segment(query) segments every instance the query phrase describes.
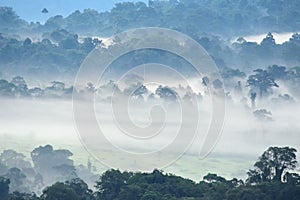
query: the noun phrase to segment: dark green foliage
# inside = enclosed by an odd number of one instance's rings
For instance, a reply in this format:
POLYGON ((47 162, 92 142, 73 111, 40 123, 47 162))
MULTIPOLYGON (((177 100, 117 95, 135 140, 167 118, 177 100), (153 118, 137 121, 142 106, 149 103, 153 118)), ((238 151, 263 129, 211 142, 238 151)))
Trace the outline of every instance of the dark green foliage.
POLYGON ((75 193, 81 197, 81 200, 89 200, 93 199, 93 194, 92 190, 89 189, 87 184, 82 180, 80 178, 76 178, 65 182, 65 186, 66 185, 72 188, 75 192, 75 193))
POLYGON ((69 181, 64 182, 66 183, 58 182, 56 183, 51 186, 44 189, 43 194, 42 194, 40 199, 43 200, 90 200, 94 199, 92 192, 88 187, 86 183, 80 179, 76 178, 69 181))
POLYGON ((299 200, 300 198, 300 187, 296 186, 292 186, 287 184, 276 182, 272 183, 264 183, 257 185, 252 186, 248 185, 243 186, 236 188, 228 190, 226 194, 226 199, 231 200, 237 200, 235 199, 244 200, 251 200, 255 199, 260 200, 292 200, 299 200))
MULTIPOLYGON (((259 161, 255 163, 255 169, 249 171, 246 184, 241 180, 234 178, 230 180, 216 174, 210 173, 204 176, 202 181, 195 183, 194 181, 170 174, 167 174, 159 170, 155 170, 151 173, 133 172, 122 172, 119 170, 112 169, 105 172, 101 175, 95 186, 96 190, 93 192, 84 181, 78 178, 72 179, 62 182, 57 182, 50 186, 45 188, 39 198, 29 191, 22 192, 22 182, 24 178, 22 171, 16 168, 10 169, 8 177, 11 179, 0 177, 0 200, 7 200, 87 200, 154 200, 218 200, 222 199, 227 200, 250 200, 254 199, 261 200, 300 200, 300 175, 294 172, 290 172, 296 167, 296 149, 288 147, 271 147, 264 152, 259 161), (9 193, 9 186, 16 188, 17 191, 9 193)), ((53 154, 53 149, 50 145, 38 148, 34 151, 34 155, 38 152, 46 158, 50 158, 48 154, 53 154)), ((64 154, 69 155, 68 151, 64 150, 59 150, 64 154)), ((61 159, 58 153, 56 157, 59 161, 61 159)))
POLYGON ((283 181, 289 184, 294 185, 300 185, 300 175, 296 173, 294 173, 286 172, 283 178, 283 181))
POLYGON ((29 194, 31 193, 22 193, 15 191, 17 192, 14 192, 10 194, 9 193, 8 200, 38 200, 41 198, 37 197, 34 193, 29 194))
POLYGON ((5 200, 8 196, 9 190, 9 186, 10 182, 9 179, 5 178, 0 176, 0 199, 4 199, 5 200))
POLYGON ((63 183, 58 182, 51 186, 46 188, 43 192, 42 196, 41 197, 42 200, 63 200, 61 199, 68 200, 80 200, 81 198, 82 197, 78 194, 76 194, 76 191, 71 187, 63 183))
POLYGON ((28 38, 23 41, 19 41, 14 39, 3 38, 0 42, 0 58, 1 70, 7 67, 8 72, 19 72, 23 74, 26 73, 37 75, 46 75, 50 76, 60 72, 72 74, 80 65, 89 52, 101 41, 97 40, 93 40, 90 38, 84 39, 83 43, 79 43, 79 39, 76 34, 72 34, 65 30, 56 30, 51 33, 45 33, 41 42, 33 42, 28 38))
MULTIPOLYGON (((92 36, 99 36, 106 37, 124 30, 141 27, 164 27, 180 31, 192 37, 208 51, 220 69, 230 67, 234 68, 243 67, 267 66, 276 63, 283 63, 289 66, 299 65, 300 38, 296 32, 289 41, 280 45, 276 44, 272 33, 268 33, 260 44, 245 41, 241 38, 233 45, 228 44, 226 39, 252 34, 265 33, 271 30, 275 32, 299 31, 299 22, 300 12, 296 9, 299 4, 295 1, 269 1, 273 6, 259 1, 237 0, 208 1, 204 0, 194 1, 188 0, 186 1, 149 1, 148 5, 141 2, 133 3, 127 2, 119 3, 109 12, 100 13, 91 9, 86 9, 82 12, 76 11, 67 17, 55 16, 48 19, 44 25, 36 23, 29 24, 19 19, 11 8, 1 7, 0 12, 0 31, 6 34, 0 38, 0 68, 9 74, 16 71, 25 72, 31 75, 45 75, 54 77, 62 73, 74 75, 87 54, 101 41, 92 36), (36 42, 29 38, 22 41, 14 35, 25 33, 29 35, 42 34, 41 41, 36 42), (20 31, 11 31, 20 27, 20 31), (213 35, 225 37, 224 39, 213 35), (277 11, 273 12, 275 7, 277 11)), ((128 63, 122 63, 122 66, 137 66, 143 58, 156 58, 155 54, 148 53, 141 57, 128 63)), ((224 73, 224 76, 244 76, 235 71, 224 73)), ((158 59, 177 67, 176 63, 170 59, 158 59)))
POLYGON ((217 175, 218 174, 212 174, 210 173, 205 176, 203 178, 204 181, 210 183, 215 183, 217 182, 222 183, 226 182, 226 179, 217 175))
POLYGON ((169 174, 165 174, 158 170, 155 170, 151 173, 139 173, 141 172, 133 173, 123 172, 123 173, 118 170, 111 170, 104 173, 101 177, 99 182, 97 182, 97 197, 100 199, 166 199, 178 199, 188 197, 198 197, 202 196, 203 189, 197 186, 197 184, 190 180, 179 177, 169 174))
MULTIPOLYGON (((296 158, 296 149, 288 147, 270 147, 265 151, 259 159, 254 165, 255 169, 248 172, 248 177, 247 182, 252 183, 258 183, 275 181, 276 182, 282 182, 285 174, 287 170, 292 170, 296 168, 297 161, 296 158)), ((290 182, 292 177, 288 174, 286 179, 290 178, 290 182)))
POLYGON ((96 187, 98 189, 97 196, 100 199, 106 200, 114 199, 117 197, 121 190, 121 187, 125 185, 131 175, 131 174, 127 172, 123 172, 123 173, 118 170, 116 170, 112 169, 112 170, 107 171, 103 174, 101 176, 99 181, 97 182, 96 187))
MULTIPOLYGON (((235 179, 227 180, 223 177, 210 173, 203 177, 203 181, 197 184, 193 181, 169 174, 165 174, 158 170, 155 170, 151 173, 138 173, 121 172, 118 170, 109 170, 103 174, 97 184, 97 190, 96 195, 98 199, 158 199, 183 199, 216 200, 223 199, 234 200, 239 199, 246 200, 259 199, 257 200, 274 199, 278 200, 291 199, 300 199, 300 177, 297 173, 285 173, 283 182, 277 180, 279 176, 283 176, 283 174, 278 174, 260 175, 265 177, 269 177, 273 179, 266 178, 262 179, 254 185, 248 184, 244 184, 242 180, 235 179)), ((260 166, 269 171, 282 171, 282 169, 294 169, 295 165, 295 149, 287 147, 270 147, 263 155, 260 162, 255 163, 255 166, 260 166)))
POLYGON ((151 173, 137 173, 121 172, 118 170, 109 170, 102 175, 99 182, 97 182, 97 190, 93 196, 91 192, 86 186, 86 184, 79 179, 75 179, 64 183, 57 183, 45 189, 40 199, 60 200, 61 199, 75 199, 90 200, 94 199, 131 200, 174 200, 178 199, 193 200, 218 200, 222 199, 231 200, 251 200, 255 199, 260 200, 270 199, 281 200, 289 199, 296 200, 300 199, 300 187, 292 183, 270 182, 266 182, 256 185, 244 185, 242 181, 236 179, 228 180, 215 174, 209 174, 205 176, 201 182, 197 184, 193 181, 169 174, 163 174, 161 171, 155 170, 151 173))

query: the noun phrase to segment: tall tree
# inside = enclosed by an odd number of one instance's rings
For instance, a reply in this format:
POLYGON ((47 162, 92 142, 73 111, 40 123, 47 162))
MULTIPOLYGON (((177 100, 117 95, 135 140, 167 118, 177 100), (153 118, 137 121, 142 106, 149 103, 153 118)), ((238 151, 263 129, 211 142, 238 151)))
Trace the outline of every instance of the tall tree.
POLYGON ((51 145, 47 145, 45 146, 41 146, 35 149, 31 152, 31 156, 34 166, 35 170, 43 176, 43 180, 45 184, 52 184, 56 181, 64 181, 70 178, 73 178, 77 176, 75 172, 75 168, 73 162, 74 161, 69 158, 73 155, 69 150, 63 149, 54 150, 52 146, 51 145))
POLYGON ((41 199, 44 200, 57 200, 61 199, 68 200, 78 200, 82 199, 80 195, 76 194, 76 191, 71 187, 63 183, 59 182, 57 182, 51 186, 46 188, 41 196, 41 199))
POLYGON ((269 147, 259 158, 259 159, 254 165, 255 168, 253 170, 249 170, 247 182, 250 183, 257 183, 274 181, 281 182, 286 172, 286 170, 291 170, 295 169, 297 163, 296 156, 296 149, 288 147, 269 147))
POLYGON ((258 89, 259 91, 260 98, 262 98, 264 94, 267 94, 269 90, 273 87, 279 87, 279 86, 275 81, 273 77, 265 70, 260 69, 256 69, 255 71, 254 69, 255 74, 249 76, 248 80, 247 81, 247 86, 251 87, 252 91, 254 91, 258 89))
POLYGON ((117 197, 121 190, 122 186, 126 185, 127 180, 128 180, 131 175, 130 173, 126 172, 122 172, 118 170, 110 169, 112 170, 107 171, 103 174, 101 176, 99 181, 97 182, 96 183, 96 187, 98 190, 96 193, 98 198, 105 200, 115 199, 117 197))

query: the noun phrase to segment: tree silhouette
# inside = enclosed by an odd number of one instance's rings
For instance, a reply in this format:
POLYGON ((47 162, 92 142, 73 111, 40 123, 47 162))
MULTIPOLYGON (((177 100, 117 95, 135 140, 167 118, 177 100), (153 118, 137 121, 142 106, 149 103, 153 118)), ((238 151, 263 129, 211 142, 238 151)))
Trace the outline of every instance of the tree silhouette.
POLYGON ((247 182, 252 183, 270 182, 271 181, 281 182, 283 180, 283 176, 285 175, 286 170, 291 170, 295 169, 297 163, 296 156, 296 149, 288 147, 270 147, 260 156, 259 161, 257 161, 254 165, 255 169, 251 170, 250 171, 249 169, 247 182))
POLYGON ((177 92, 170 88, 166 86, 161 86, 161 85, 156 89, 155 94, 158 95, 160 98, 171 101, 176 101, 178 95, 177 92))
POLYGON ((49 12, 47 9, 48 8, 43 8, 43 10, 41 11, 44 15, 45 14, 49 12))
POLYGON ((0 199, 6 199, 8 195, 9 191, 9 188, 10 180, 6 178, 2 177, 0 177, 0 199))
POLYGON ((255 91, 257 89, 259 90, 259 94, 260 98, 262 98, 264 94, 268 93, 271 87, 279 87, 272 76, 265 70, 259 69, 257 69, 253 71, 257 73, 256 74, 250 75, 247 81, 247 86, 251 87, 251 89, 255 91))
POLYGON ((272 33, 270 32, 269 32, 266 37, 262 40, 261 45, 264 46, 269 46, 267 47, 271 46, 276 45, 275 40, 272 33))

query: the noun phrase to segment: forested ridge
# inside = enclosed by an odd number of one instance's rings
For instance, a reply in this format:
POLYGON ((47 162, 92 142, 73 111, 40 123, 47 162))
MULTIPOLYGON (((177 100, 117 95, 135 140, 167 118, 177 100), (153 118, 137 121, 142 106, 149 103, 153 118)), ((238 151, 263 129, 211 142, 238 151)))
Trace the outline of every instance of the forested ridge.
POLYGON ((73 154, 65 149, 60 149, 54 150, 52 146, 48 145, 38 147, 31 152, 31 158, 33 162, 33 166, 26 160, 24 155, 11 150, 6 150, 1 153, 0 158, 0 199, 17 200, 36 200, 40 199, 51 200, 57 199, 72 200, 111 200, 115 199, 130 200, 140 199, 145 200, 178 199, 221 200, 219 199, 234 200, 239 199, 243 200, 262 199, 295 200, 300 199, 300 176, 297 172, 297 168, 296 149, 289 147, 269 147, 258 159, 254 164, 253 168, 247 172, 248 177, 245 181, 236 178, 228 179, 213 173, 209 173, 204 176, 202 180, 198 182, 168 173, 156 169, 151 172, 137 172, 121 171, 117 169, 111 169, 98 176, 93 171, 93 164, 89 162, 86 166, 74 166, 73 161, 69 158, 73 154), (91 189, 84 180, 94 180, 93 185, 91 189), (56 182, 59 178, 60 182, 56 182), (46 181, 48 183, 45 188, 46 181))
POLYGON ((43 24, 36 22, 27 22, 21 19, 9 8, 1 8, 0 32, 13 33, 41 33, 58 29, 64 29, 81 34, 107 36, 131 28, 155 26, 175 29, 190 35, 197 36, 197 34, 206 33, 225 36, 242 36, 249 34, 265 33, 271 31, 280 32, 284 31, 289 32, 299 31, 300 27, 299 18, 299 1, 295 0, 215 0, 171 0, 167 1, 159 0, 151 0, 147 3, 141 2, 134 3, 130 2, 117 3, 112 10, 105 12, 98 12, 92 9, 87 9, 82 12, 76 11, 65 17, 58 15, 50 18, 43 24))
MULTIPOLYGON (((151 1, 147 4, 142 2, 134 3, 127 2, 118 4, 110 11, 100 13, 91 9, 84 10, 83 12, 77 11, 66 17, 59 16, 51 17, 43 24, 36 22, 27 22, 19 18, 12 8, 0 7, 0 53, 1 75, 5 77, 22 74, 29 76, 51 76, 55 77, 62 74, 73 77, 84 59, 94 47, 101 44, 102 38, 109 37, 114 34, 133 28, 148 27, 157 27, 170 28, 185 33, 194 39, 205 48, 212 57, 219 68, 230 67, 228 68, 251 69, 277 64, 293 67, 299 65, 299 57, 297 53, 300 49, 298 32, 300 27, 299 1, 277 0, 252 1, 242 0, 238 1, 228 0, 224 1, 186 0, 178 1, 151 1), (295 33, 288 41, 282 44, 276 43, 272 33, 291 32, 295 33), (243 37, 252 34, 266 34, 265 39, 260 43, 246 41, 243 37)), ((148 55, 149 60, 157 58, 152 54, 144 55, 138 52, 137 60, 124 62, 130 66, 144 61, 148 55)))

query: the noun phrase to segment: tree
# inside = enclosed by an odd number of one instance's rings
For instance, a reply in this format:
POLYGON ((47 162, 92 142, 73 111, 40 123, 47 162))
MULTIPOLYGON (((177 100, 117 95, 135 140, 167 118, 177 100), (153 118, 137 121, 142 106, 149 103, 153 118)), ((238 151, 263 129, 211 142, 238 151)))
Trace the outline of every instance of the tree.
POLYGON ((246 76, 246 74, 238 69, 237 69, 226 68, 222 70, 221 73, 222 78, 231 79, 236 77, 241 78, 247 77, 246 76))
POLYGON ((49 11, 48 12, 47 8, 43 8, 43 10, 41 11, 43 14, 47 14, 49 11))
POLYGON ((118 170, 112 169, 108 171, 101 175, 99 182, 96 182, 96 187, 98 190, 96 193, 98 198, 105 200, 109 200, 114 199, 117 197, 121 190, 121 187, 125 185, 128 179, 131 175, 130 173, 126 172, 121 172, 118 170))
POLYGON ((0 176, 6 174, 8 171, 8 167, 2 163, 1 162, 0 160, 0 176))
POLYGON ((251 104, 252 109, 256 108, 255 107, 255 104, 256 94, 257 93, 253 92, 250 94, 251 104))
POLYGON ((35 193, 22 193, 20 192, 16 191, 14 192, 10 194, 9 193, 8 199, 11 200, 39 200, 39 198, 37 197, 35 193))
POLYGON ((34 88, 29 89, 28 92, 31 97, 43 97, 44 95, 44 90, 38 87, 34 87, 34 88))
POLYGON ((161 86, 161 85, 156 89, 155 94, 157 95, 161 98, 165 100, 174 101, 176 101, 178 95, 177 95, 176 91, 175 91, 172 89, 166 86, 161 86))
POLYGON ((139 82, 136 84, 130 85, 129 87, 125 88, 123 92, 124 94, 129 96, 133 99, 140 100, 144 100, 144 96, 146 96, 149 91, 148 91, 147 87, 142 84, 139 82))
POLYGON ((84 51, 84 52, 88 53, 92 51, 95 47, 95 43, 93 43, 93 39, 90 37, 86 37, 81 45, 81 47, 84 51))
POLYGON ((16 90, 16 86, 12 83, 11 83, 6 80, 1 79, 0 82, 0 95, 3 96, 14 96, 14 91, 16 90))
POLYGON ((75 49, 77 48, 79 44, 78 40, 78 36, 76 35, 72 35, 63 40, 59 42, 59 47, 60 47, 64 49, 75 49))
POLYGON ((153 191, 146 191, 141 198, 141 200, 161 200, 162 198, 161 194, 157 193, 159 192, 153 191))
POLYGON ((8 173, 4 176, 7 177, 10 181, 10 191, 14 192, 15 191, 24 192, 28 192, 28 187, 27 189, 25 185, 24 187, 25 179, 26 181, 26 176, 23 174, 21 170, 15 167, 10 169, 9 169, 8 173))
POLYGON ((272 34, 272 33, 269 32, 266 37, 262 40, 261 45, 264 46, 271 47, 276 45, 275 40, 272 34))
POLYGON ((231 200, 245 200, 262 199, 266 199, 263 197, 265 197, 264 193, 260 190, 258 189, 260 188, 251 187, 247 186, 249 187, 241 187, 232 189, 227 191, 226 194, 226 199, 231 200))
POLYGON ((214 174, 208 173, 207 175, 203 177, 203 180, 208 183, 214 183, 216 182, 223 183, 227 182, 225 178, 222 177, 217 175, 218 174, 214 174))
POLYGON ((250 75, 247 81, 247 86, 250 86, 252 90, 254 90, 255 91, 258 87, 260 98, 262 98, 264 94, 268 93, 268 92, 271 88, 272 87, 279 87, 272 76, 265 70, 259 69, 257 69, 253 71, 257 73, 256 74, 250 75))
POLYGON ((141 195, 143 195, 143 189, 137 184, 133 184, 131 185, 127 185, 123 187, 122 188, 118 196, 119 199, 126 199, 135 200, 139 200, 141 199, 141 195))
POLYGON ((0 177, 0 199, 4 199, 5 200, 7 197, 9 192, 9 188, 10 180, 6 178, 2 177, 0 177))
POLYGON ((209 82, 209 78, 205 76, 205 77, 202 78, 202 83, 204 86, 208 86, 209 82))
POLYGON ((71 187, 70 186, 60 182, 57 182, 51 186, 46 188, 41 196, 41 199, 44 200, 62 200, 60 199, 67 200, 80 200, 82 199, 80 195, 76 194, 76 191, 71 187))
POLYGON ((66 164, 62 164, 60 165, 54 166, 51 168, 55 170, 54 171, 53 177, 55 177, 54 181, 55 180, 69 180, 75 178, 77 178, 76 170, 74 166, 72 165, 66 164))
POLYGON ((275 80, 280 79, 282 80, 285 79, 288 73, 286 70, 286 67, 282 66, 274 65, 270 66, 269 66, 267 70, 268 72, 275 80))
POLYGON ((30 168, 31 166, 30 162, 25 160, 25 156, 24 155, 13 150, 4 150, 0 155, 0 163, 4 164, 6 167, 11 168, 15 167, 22 168, 30 168))
POLYGON ((285 173, 285 174, 283 178, 284 182, 288 183, 289 184, 296 185, 300 185, 300 175, 296 173, 292 173, 289 172, 285 173))
POLYGON ((268 182, 272 181, 281 182, 286 172, 286 170, 291 170, 295 169, 297 163, 296 156, 296 149, 288 147, 270 147, 259 157, 259 161, 257 161, 254 165, 255 168, 253 170, 249 170, 248 174, 248 178, 246 181, 249 183, 255 183, 268 182))
POLYGON ((19 17, 11 7, 0 7, 0 22, 2 30, 4 26, 8 28, 4 31, 9 31, 9 29, 16 27, 23 27, 21 26, 26 25, 26 22, 20 19, 19 17))
POLYGON ((20 96, 26 96, 28 93, 28 87, 26 82, 23 77, 19 76, 17 76, 12 78, 11 83, 15 85, 16 87, 15 92, 14 90, 15 95, 20 96))
POLYGON ((273 120, 272 117, 272 113, 269 111, 265 109, 258 109, 257 111, 256 109, 253 113, 256 118, 260 120, 268 121, 272 121, 273 120))
POLYGON ((93 195, 92 190, 89 189, 87 184, 82 180, 79 178, 75 178, 65 182, 65 184, 73 189, 76 193, 76 194, 80 196, 82 200, 88 200, 93 199, 93 195))
POLYGON ((27 48, 28 47, 32 44, 32 42, 30 38, 26 38, 23 43, 23 46, 27 48))
POLYGON ((46 184, 51 184, 58 180, 63 181, 64 181, 69 178, 73 178, 76 177, 75 169, 73 164, 73 160, 69 159, 69 157, 73 155, 69 150, 62 149, 54 150, 52 146, 51 145, 47 145, 45 146, 41 146, 35 149, 31 152, 31 157, 34 164, 34 166, 35 170, 43 176, 44 182, 46 184))
POLYGON ((214 89, 216 89, 217 90, 222 88, 223 87, 223 83, 218 79, 214 80, 212 84, 214 89))

